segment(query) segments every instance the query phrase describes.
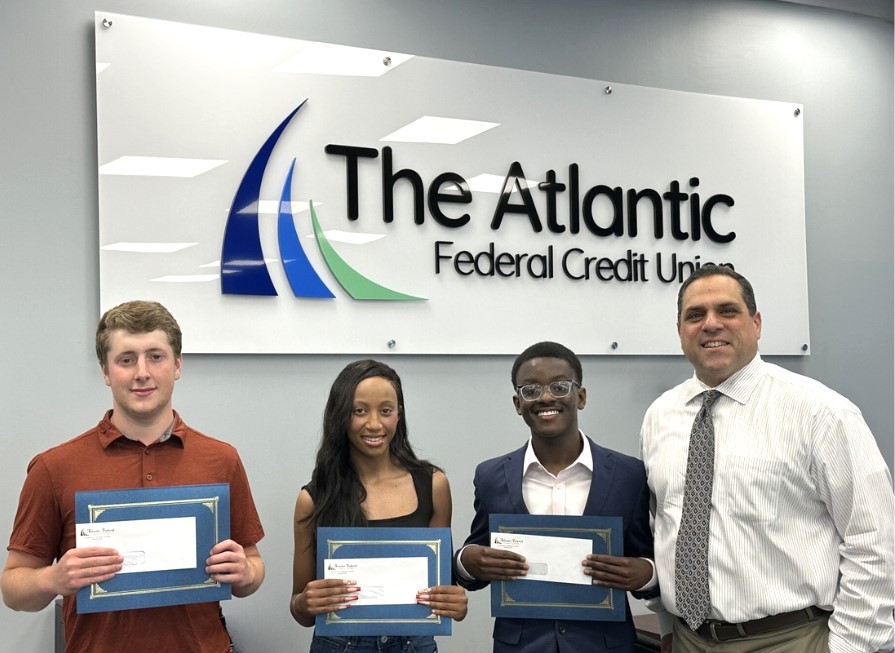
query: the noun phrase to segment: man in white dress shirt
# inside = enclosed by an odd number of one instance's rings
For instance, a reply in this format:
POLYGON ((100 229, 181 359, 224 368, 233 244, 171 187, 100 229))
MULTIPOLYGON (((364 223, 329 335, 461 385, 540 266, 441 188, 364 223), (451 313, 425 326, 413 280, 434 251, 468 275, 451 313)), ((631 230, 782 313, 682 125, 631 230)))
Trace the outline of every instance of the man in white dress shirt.
POLYGON ((678 298, 678 330, 683 351, 695 370, 694 376, 660 396, 647 411, 641 431, 641 450, 655 507, 654 533, 657 569, 663 607, 679 616, 686 597, 676 595, 675 556, 682 510, 691 429, 706 389, 721 392, 711 411, 714 431, 714 468, 708 531, 709 617, 694 629, 679 617, 673 623, 674 652, 743 653, 757 651, 864 653, 892 649, 895 596, 895 545, 893 541, 893 496, 891 475, 857 406, 818 382, 763 361, 757 351, 763 325, 750 282, 728 267, 703 266, 682 284, 678 298))

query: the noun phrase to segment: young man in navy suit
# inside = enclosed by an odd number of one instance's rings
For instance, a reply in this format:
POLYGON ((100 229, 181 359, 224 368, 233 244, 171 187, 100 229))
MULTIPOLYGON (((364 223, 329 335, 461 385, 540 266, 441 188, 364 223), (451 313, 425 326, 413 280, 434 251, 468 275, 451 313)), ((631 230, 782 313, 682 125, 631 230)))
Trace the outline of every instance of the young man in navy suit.
MULTIPOLYGON (((594 584, 636 592, 637 598, 649 598, 658 594, 653 562, 653 543, 649 522, 649 493, 642 461, 596 445, 578 429, 578 412, 586 405, 586 391, 582 384, 582 369, 578 357, 562 344, 540 341, 517 356, 512 369, 513 401, 516 409, 530 429, 530 439, 522 448, 478 465, 475 474, 475 514, 466 543, 455 555, 454 564, 459 584, 472 591, 486 587, 490 581, 508 581, 526 575, 528 567, 522 555, 489 547, 489 514, 539 514, 620 516, 623 521, 624 557, 591 554, 582 563, 583 574, 590 575, 594 584)), ((493 653, 573 653, 611 650, 615 653, 632 653, 637 636, 626 600, 625 622, 496 618, 493 653)))

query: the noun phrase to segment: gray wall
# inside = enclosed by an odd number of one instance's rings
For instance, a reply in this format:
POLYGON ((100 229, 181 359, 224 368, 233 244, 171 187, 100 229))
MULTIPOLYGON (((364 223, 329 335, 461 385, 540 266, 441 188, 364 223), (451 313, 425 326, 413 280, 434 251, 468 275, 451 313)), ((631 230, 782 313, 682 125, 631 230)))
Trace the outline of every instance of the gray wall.
MULTIPOLYGON (((586 0, 316 1, 210 2, 105 0, 107 11, 299 38, 398 50, 420 55, 679 90, 803 103, 805 107, 805 185, 812 355, 774 359, 778 363, 819 379, 859 403, 891 467, 893 454, 893 33, 892 22, 799 5, 755 0, 586 0)), ((110 402, 92 354, 92 333, 102 308, 98 304, 98 257, 93 34, 94 4, 85 0, 5 0, 0 9, 0 204, 2 289, 0 407, 0 537, 5 538, 30 456, 95 424, 110 402)), ((268 535, 260 545, 268 566, 268 581, 253 598, 230 601, 225 608, 243 651, 305 651, 311 634, 289 618, 292 510, 297 491, 310 474, 324 400, 330 381, 348 359, 336 356, 188 356, 174 403, 193 426, 236 444, 243 455, 268 535)), ((390 360, 404 377, 411 435, 421 453, 444 466, 454 487, 454 540, 463 541, 472 515, 471 478, 475 462, 519 446, 526 434, 511 405, 510 356, 445 357, 401 356, 390 360)), ((589 400, 581 426, 596 439, 625 452, 636 453, 639 422, 649 401, 690 372, 682 357, 589 357, 584 361, 589 400)), ((28 653, 52 651, 53 610, 21 615, 0 607, 1 650, 28 653)), ((487 591, 471 596, 471 616, 440 644, 443 652, 491 650, 487 591)), ((673 329, 674 306, 658 307, 654 317, 673 329)), ((573 306, 557 318, 576 319, 573 306)))

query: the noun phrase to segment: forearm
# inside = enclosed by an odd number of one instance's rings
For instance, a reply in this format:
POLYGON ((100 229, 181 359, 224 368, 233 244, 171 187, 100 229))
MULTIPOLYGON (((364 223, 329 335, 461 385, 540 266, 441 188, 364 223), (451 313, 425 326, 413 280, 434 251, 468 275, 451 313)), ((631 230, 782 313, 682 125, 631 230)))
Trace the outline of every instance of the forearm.
POLYGON ((487 546, 490 540, 489 533, 488 516, 478 496, 478 490, 476 487, 475 514, 470 529, 470 533, 463 546, 455 555, 454 563, 455 571, 455 579, 458 585, 468 590, 473 591, 481 589, 489 585, 488 581, 478 580, 461 561, 461 556, 465 549, 472 545, 479 546, 487 546), (461 567, 463 571, 460 573, 461 567))
POLYGON ((39 568, 21 567, 13 569, 4 569, 0 583, 4 604, 15 611, 38 612, 51 603, 59 594, 48 588, 46 577, 49 567, 39 568))
POLYGON ((253 572, 253 577, 251 582, 241 586, 234 585, 232 588, 233 595, 240 598, 249 596, 255 592, 261 585, 265 576, 265 568, 263 560, 260 556, 248 556, 245 560, 253 572))
POLYGON ((658 623, 660 633, 663 637, 672 633, 674 620, 675 618, 673 614, 667 611, 662 602, 659 596, 645 600, 645 603, 648 608, 655 613, 658 623))
POLYGON ((895 527, 892 516, 895 512, 891 475, 863 421, 851 413, 841 416, 842 429, 833 429, 829 448, 818 467, 820 471, 818 484, 829 513, 842 540, 838 548, 840 558, 838 590, 833 606, 834 612, 830 619, 830 652, 837 653, 891 649, 893 639, 893 609, 895 605, 891 588, 895 583, 895 559, 891 556, 895 543, 895 527), (832 464, 831 459, 850 463, 832 464))
POLYGON ((891 554, 883 554, 876 564, 870 563, 862 569, 850 561, 843 561, 838 594, 834 602, 834 610, 829 622, 830 633, 829 647, 830 653, 861 653, 869 651, 887 651, 891 649, 895 638, 895 625, 893 621, 893 602, 892 589, 893 580, 891 554))
POLYGON ((864 643, 853 641, 850 634, 843 634, 837 633, 831 630, 829 638, 829 653, 865 653, 872 650, 875 653, 891 653, 893 650, 893 640, 891 632, 886 640, 872 649, 868 649, 864 643))
POLYGON ((462 559, 462 553, 467 547, 476 545, 467 544, 456 553, 454 561, 455 580, 457 584, 467 590, 473 591, 484 588, 489 584, 488 581, 482 581, 477 579, 463 566, 462 559))
MULTIPOLYGON (((472 545, 479 546, 488 546, 490 542, 490 507, 486 505, 481 496, 479 486, 478 469, 474 481, 474 513, 470 528, 469 534, 460 550, 456 554, 457 558, 468 547, 472 545)), ((472 574, 467 575, 474 578, 472 574)))

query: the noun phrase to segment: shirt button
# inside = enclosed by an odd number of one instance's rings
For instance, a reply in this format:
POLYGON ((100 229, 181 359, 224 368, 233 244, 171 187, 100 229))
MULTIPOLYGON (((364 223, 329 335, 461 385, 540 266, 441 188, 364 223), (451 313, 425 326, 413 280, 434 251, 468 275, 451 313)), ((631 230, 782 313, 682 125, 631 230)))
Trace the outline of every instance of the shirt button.
POLYGON ((151 452, 149 448, 148 447, 144 449, 145 456, 146 455, 150 455, 151 452))
POLYGON ((383 635, 383 636, 380 637, 380 641, 385 644, 388 640, 388 636, 383 635))
POLYGON ((151 474, 147 474, 146 476, 147 480, 151 480, 150 481, 153 479, 153 475, 151 474))

